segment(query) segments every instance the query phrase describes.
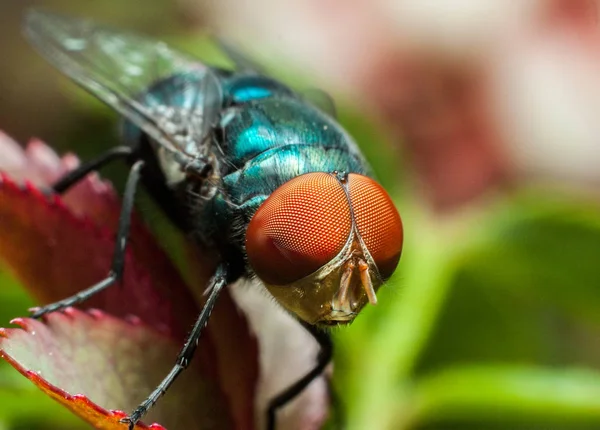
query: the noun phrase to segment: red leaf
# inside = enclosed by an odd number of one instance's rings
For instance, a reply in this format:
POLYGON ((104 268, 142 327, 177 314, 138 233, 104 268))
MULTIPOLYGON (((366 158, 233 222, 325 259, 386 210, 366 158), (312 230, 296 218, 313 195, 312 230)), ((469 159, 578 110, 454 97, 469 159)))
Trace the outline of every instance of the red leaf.
MULTIPOLYGON (((0 347, 4 358, 42 390, 94 426, 101 429, 125 429, 125 425, 117 423, 126 413, 111 411, 104 408, 119 408, 129 412, 154 389, 157 384, 171 368, 180 345, 167 336, 159 334, 138 321, 126 322, 97 311, 84 312, 69 308, 65 313, 53 313, 48 316, 45 323, 29 319, 18 319, 14 321, 23 329, 0 329, 0 347)), ((202 363, 195 359, 183 378, 178 379, 173 386, 148 414, 148 419, 158 421, 174 429, 232 428, 225 399, 215 381, 208 380, 201 372, 202 363)), ((153 425, 152 429, 163 429, 158 425, 153 425)), ((149 428, 140 424, 139 428, 149 428)))
MULTIPOLYGON (((113 253, 114 233, 120 210, 120 202, 109 183, 102 181, 93 173, 67 192, 63 200, 56 196, 45 195, 31 184, 21 186, 0 173, 0 258, 6 262, 25 286, 43 303, 61 299, 97 282, 107 274, 113 253)), ((125 264, 125 277, 121 286, 117 285, 81 304, 83 308, 96 307, 120 317, 136 315, 149 325, 181 341, 196 318, 202 298, 200 293, 196 302, 179 273, 134 212, 130 239, 125 264)), ((252 429, 254 421, 254 394, 258 370, 256 341, 249 333, 245 319, 231 300, 228 291, 223 291, 206 331, 202 336, 195 361, 202 361, 203 378, 217 381, 229 399, 232 415, 238 429, 252 429), (211 339, 217 339, 216 348, 211 339)), ((43 188, 79 163, 75 156, 58 159, 50 148, 39 142, 30 143, 25 154, 11 141, 0 133, 0 153, 18 153, 15 157, 0 158, 0 170, 6 169, 22 180, 30 175, 43 188)), ((197 253, 190 265, 203 269, 196 281, 196 290, 204 291, 213 263, 197 253)))
MULTIPOLYGON (((30 185, 20 187, 5 176, 0 175, 0 256, 14 272, 19 280, 43 303, 59 300, 96 283, 106 276, 113 256, 114 234, 106 229, 100 228, 87 219, 75 217, 57 196, 47 197, 30 185)), ((95 307, 117 316, 135 315, 151 326, 169 333, 182 340, 199 311, 185 284, 166 256, 159 248, 144 241, 148 248, 144 260, 136 259, 131 251, 140 245, 132 245, 126 254, 124 279, 121 285, 111 287, 81 305, 86 308, 95 307)), ((138 242, 138 236, 131 238, 132 242, 138 242)), ((117 213, 121 208, 115 206, 117 213)))
MULTIPOLYGON (((0 238, 0 257, 40 302, 47 303, 62 299, 98 282, 107 275, 113 256, 114 238, 121 207, 120 200, 109 183, 100 179, 97 174, 90 174, 67 192, 64 197, 44 196, 40 190, 45 189, 68 171, 78 167, 79 160, 71 154, 60 159, 49 146, 38 140, 32 140, 24 151, 11 139, 0 133, 0 171, 5 172, 0 187, 0 238)), ((183 339, 198 313, 198 308, 179 273, 134 212, 132 217, 131 230, 125 264, 125 276, 121 287, 112 287, 80 306, 85 308, 96 307, 117 316, 136 315, 149 324, 183 339)))

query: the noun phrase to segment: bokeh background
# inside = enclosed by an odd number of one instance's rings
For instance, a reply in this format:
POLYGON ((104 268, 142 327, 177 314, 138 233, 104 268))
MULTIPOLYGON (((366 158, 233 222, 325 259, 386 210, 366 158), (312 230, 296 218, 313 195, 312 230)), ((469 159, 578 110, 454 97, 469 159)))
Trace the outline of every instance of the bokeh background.
MULTIPOLYGON (((482 2, 474 0, 292 0, 249 0, 45 1, 2 0, 0 4, 0 128, 23 144, 35 135, 61 151, 74 151, 84 160, 117 142, 115 115, 54 72, 23 40, 19 26, 24 8, 35 5, 85 16, 162 38, 203 58, 221 61, 202 36, 206 29, 227 36, 276 75, 296 88, 319 86, 335 97, 341 122, 353 134, 385 186, 393 196, 404 220, 406 244, 398 272, 380 292, 378 306, 368 308, 350 328, 336 330, 335 383, 347 429, 600 429, 600 159, 600 34, 597 1, 531 0, 520 2, 482 2)), ((0 366, 0 429, 64 429, 82 426, 6 364, 0 366)), ((6 271, 0 271, 0 325, 23 313, 32 302, 6 271)), ((113 166, 102 173, 122 187, 123 170, 113 166)))

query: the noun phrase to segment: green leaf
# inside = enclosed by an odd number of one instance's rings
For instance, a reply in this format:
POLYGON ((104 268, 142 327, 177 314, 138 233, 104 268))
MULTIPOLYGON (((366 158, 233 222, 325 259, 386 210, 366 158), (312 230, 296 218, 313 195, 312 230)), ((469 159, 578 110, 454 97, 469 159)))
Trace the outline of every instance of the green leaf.
POLYGON ((557 199, 548 199, 526 195, 503 207, 500 213, 487 217, 486 235, 463 255, 463 263, 455 274, 448 300, 418 370, 421 374, 451 363, 494 362, 561 364, 586 364, 597 367, 600 362, 600 350, 590 341, 600 336, 600 227, 600 209, 584 201, 576 202, 557 199))
POLYGON ((407 428, 407 421, 420 425, 436 423, 444 428, 451 423, 477 422, 503 423, 504 428, 514 428, 515 424, 527 424, 535 428, 556 428, 555 425, 569 425, 573 429, 579 425, 600 426, 600 373, 584 369, 555 369, 539 367, 497 366, 467 366, 450 368, 433 374, 419 381, 412 396, 411 414, 396 415, 396 428, 407 428))
MULTIPOLYGON (((90 428, 84 422, 75 416, 66 409, 59 406, 57 403, 29 384, 28 388, 20 389, 11 389, 6 386, 3 381, 0 381, 0 386, 4 387, 0 391, 0 404, 3 406, 0 409, 0 423, 6 423, 7 428, 52 429, 85 429, 90 428)), ((11 369, 11 373, 18 374, 15 372, 11 369)), ((24 378, 19 378, 26 382, 24 378)))

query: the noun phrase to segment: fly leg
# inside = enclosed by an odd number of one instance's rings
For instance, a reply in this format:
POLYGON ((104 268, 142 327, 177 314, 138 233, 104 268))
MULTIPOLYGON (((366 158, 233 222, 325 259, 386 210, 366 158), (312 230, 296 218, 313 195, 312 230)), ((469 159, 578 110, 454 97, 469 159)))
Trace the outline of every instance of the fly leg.
POLYGON ((128 146, 117 146, 105 152, 96 158, 81 165, 78 168, 71 171, 64 176, 51 187, 55 193, 62 194, 68 190, 72 186, 81 180, 88 174, 108 164, 117 159, 130 157, 133 153, 133 149, 128 146))
POLYGON ((193 357, 197 347, 202 330, 206 325, 220 293, 227 284, 228 278, 228 270, 225 263, 221 263, 217 268, 215 274, 209 283, 208 288, 209 294, 207 300, 196 321, 186 341, 177 358, 176 363, 172 369, 152 393, 132 412, 130 416, 121 420, 122 423, 128 424, 129 430, 133 430, 136 424, 167 390, 175 380, 189 365, 193 357))
POLYGON ((267 411, 267 430, 275 430, 276 418, 276 411, 299 395, 313 380, 320 376, 331 360, 333 351, 333 345, 329 333, 321 331, 314 326, 307 324, 303 324, 306 330, 316 339, 320 346, 320 350, 317 359, 316 365, 307 374, 270 401, 267 411))
POLYGON ((123 274, 125 251, 130 230, 131 214, 133 209, 135 193, 141 176, 140 173, 145 163, 141 160, 134 163, 130 170, 125 189, 123 200, 123 204, 119 219, 117 235, 111 268, 107 277, 96 284, 70 297, 34 310, 32 314, 32 318, 38 318, 48 313, 61 310, 84 301, 99 292, 102 291, 120 280, 123 274))

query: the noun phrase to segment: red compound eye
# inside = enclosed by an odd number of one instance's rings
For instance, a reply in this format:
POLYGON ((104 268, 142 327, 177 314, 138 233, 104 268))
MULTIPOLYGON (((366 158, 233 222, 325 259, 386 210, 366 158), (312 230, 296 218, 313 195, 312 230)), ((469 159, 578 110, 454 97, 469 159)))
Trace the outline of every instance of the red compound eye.
POLYGON ((349 174, 348 179, 349 193, 357 228, 383 279, 389 278, 395 270, 401 255, 403 240, 403 229, 400 217, 394 205, 386 191, 376 182, 369 178, 358 174, 349 174))
POLYGON ((342 186, 333 175, 326 173, 308 173, 295 178, 276 189, 259 208, 253 217, 248 227, 246 237, 246 249, 249 261, 259 278, 272 285, 284 285, 298 280, 314 272, 338 255, 350 236, 352 223, 348 200, 342 186))

